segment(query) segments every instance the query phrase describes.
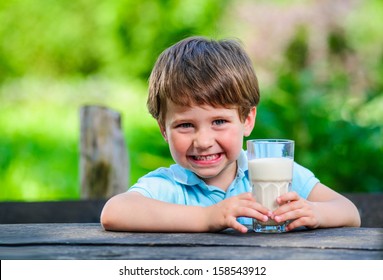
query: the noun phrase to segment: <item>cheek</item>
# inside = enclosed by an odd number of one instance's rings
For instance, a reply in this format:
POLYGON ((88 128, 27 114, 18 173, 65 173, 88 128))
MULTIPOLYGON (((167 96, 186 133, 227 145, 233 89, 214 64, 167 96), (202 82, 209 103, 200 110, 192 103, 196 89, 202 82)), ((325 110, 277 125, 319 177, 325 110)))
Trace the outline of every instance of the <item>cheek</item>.
POLYGON ((174 135, 169 135, 168 140, 169 148, 173 156, 186 153, 187 150, 189 146, 187 138, 177 135, 175 138, 174 135))
POLYGON ((218 139, 219 144, 229 153, 238 153, 238 151, 242 150, 243 140, 243 132, 238 130, 239 131, 233 131, 224 135, 220 135, 222 136, 218 139))

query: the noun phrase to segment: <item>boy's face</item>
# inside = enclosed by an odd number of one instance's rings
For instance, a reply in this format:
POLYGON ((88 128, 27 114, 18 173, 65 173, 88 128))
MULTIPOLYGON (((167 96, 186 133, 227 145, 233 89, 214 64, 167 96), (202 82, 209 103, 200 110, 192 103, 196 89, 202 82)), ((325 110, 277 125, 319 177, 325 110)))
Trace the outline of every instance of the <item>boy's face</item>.
POLYGON ((161 131, 165 139, 168 143, 172 157, 177 163, 185 168, 190 170, 196 174, 208 184, 216 186, 226 190, 236 175, 236 162, 242 149, 243 141, 243 137, 250 135, 254 125, 256 112, 256 107, 253 108, 244 122, 240 120, 237 109, 215 108, 210 106, 190 107, 180 106, 168 101, 165 122, 165 127, 160 126, 161 131))

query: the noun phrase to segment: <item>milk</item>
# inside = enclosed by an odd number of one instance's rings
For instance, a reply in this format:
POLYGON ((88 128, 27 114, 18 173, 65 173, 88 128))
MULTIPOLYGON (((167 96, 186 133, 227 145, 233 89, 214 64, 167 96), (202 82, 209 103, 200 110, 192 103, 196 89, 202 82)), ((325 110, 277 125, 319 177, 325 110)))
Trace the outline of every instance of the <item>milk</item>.
MULTIPOLYGON (((293 171, 293 159, 280 157, 281 158, 259 158, 250 160, 248 164, 249 166, 249 176, 251 183, 253 194, 258 202, 273 212, 279 206, 276 200, 277 197, 289 191, 290 185, 292 181, 293 171)), ((264 225, 279 225, 275 221, 271 220, 265 222, 257 222, 264 225)))

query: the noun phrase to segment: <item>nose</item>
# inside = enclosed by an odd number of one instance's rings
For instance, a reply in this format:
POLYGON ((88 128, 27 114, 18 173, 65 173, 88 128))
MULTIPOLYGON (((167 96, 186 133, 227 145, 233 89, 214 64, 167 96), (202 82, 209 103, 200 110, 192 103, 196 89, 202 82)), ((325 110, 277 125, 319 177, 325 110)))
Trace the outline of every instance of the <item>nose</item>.
POLYGON ((194 143, 195 148, 203 150, 210 148, 213 145, 214 141, 214 134, 206 129, 202 129, 204 130, 200 130, 195 134, 194 143))

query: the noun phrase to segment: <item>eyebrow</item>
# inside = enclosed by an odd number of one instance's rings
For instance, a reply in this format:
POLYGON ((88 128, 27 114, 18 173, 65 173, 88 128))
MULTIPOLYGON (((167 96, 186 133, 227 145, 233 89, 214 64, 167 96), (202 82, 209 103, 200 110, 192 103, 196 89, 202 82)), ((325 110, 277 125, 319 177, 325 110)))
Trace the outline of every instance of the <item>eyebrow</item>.
MULTIPOLYGON (((173 119, 170 123, 170 125, 182 123, 191 123, 195 121, 193 118, 187 117, 181 117, 173 119)), ((231 120, 235 118, 236 117, 232 115, 218 114, 219 115, 214 115, 209 117, 209 120, 215 120, 224 119, 231 120)))

